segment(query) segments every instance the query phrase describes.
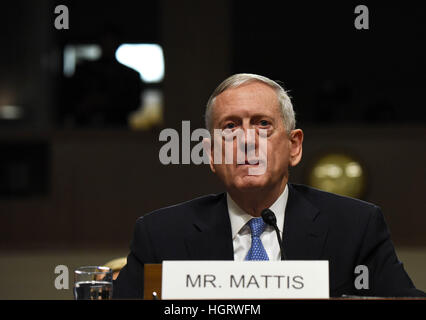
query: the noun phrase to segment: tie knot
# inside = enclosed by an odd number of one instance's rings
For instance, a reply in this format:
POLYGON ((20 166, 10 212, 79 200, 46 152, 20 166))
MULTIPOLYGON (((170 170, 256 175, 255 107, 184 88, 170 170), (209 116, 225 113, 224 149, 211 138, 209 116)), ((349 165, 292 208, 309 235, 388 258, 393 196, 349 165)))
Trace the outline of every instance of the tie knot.
POLYGON ((260 237, 261 233, 262 234, 266 227, 266 225, 261 217, 257 217, 259 218, 252 218, 249 222, 249 226, 251 230, 252 236, 253 237, 260 237))

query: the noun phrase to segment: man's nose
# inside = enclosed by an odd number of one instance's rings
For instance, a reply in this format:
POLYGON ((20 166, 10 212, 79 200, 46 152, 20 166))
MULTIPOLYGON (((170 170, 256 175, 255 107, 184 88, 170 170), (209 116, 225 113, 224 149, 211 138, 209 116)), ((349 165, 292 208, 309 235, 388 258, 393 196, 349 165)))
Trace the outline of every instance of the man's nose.
POLYGON ((256 129, 248 125, 247 126, 243 126, 242 130, 244 131, 244 141, 241 141, 239 147, 242 149, 247 149, 247 153, 251 148, 252 150, 256 149, 257 143, 257 136, 256 129))

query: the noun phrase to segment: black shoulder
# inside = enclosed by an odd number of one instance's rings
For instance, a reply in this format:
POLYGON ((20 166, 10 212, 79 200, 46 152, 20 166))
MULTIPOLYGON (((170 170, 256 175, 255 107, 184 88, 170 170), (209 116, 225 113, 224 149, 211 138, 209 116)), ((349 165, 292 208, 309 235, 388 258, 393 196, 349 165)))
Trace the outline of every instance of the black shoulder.
POLYGON ((179 252, 185 252, 183 238, 194 230, 194 221, 198 220, 206 214, 208 215, 212 212, 211 208, 221 201, 226 194, 219 194, 217 195, 210 195, 204 196, 181 203, 156 210, 148 213, 138 218, 135 225, 133 238, 131 246, 133 252, 137 253, 141 260, 147 260, 157 261, 160 257, 171 256, 178 252, 176 248, 181 248, 179 252), (171 252, 169 248, 175 248, 175 252, 171 252), (145 247, 145 251, 140 249, 145 247), (169 245, 173 243, 172 247, 169 245))
POLYGON ((367 222, 370 218, 378 212, 381 212, 379 207, 377 205, 362 200, 323 191, 305 185, 293 184, 290 187, 300 194, 322 213, 328 216, 331 220, 350 223, 363 224, 367 222))
POLYGON ((340 195, 320 190, 315 188, 300 184, 291 184, 291 187, 308 199, 312 204, 317 205, 342 205, 346 207, 363 208, 378 208, 375 204, 371 203, 358 199, 340 195))
POLYGON ((166 207, 155 210, 144 215, 138 218, 138 221, 143 220, 159 220, 167 219, 170 223, 170 220, 177 220, 182 219, 187 220, 190 214, 202 211, 202 210, 215 205, 225 197, 226 193, 221 193, 219 194, 212 194, 199 197, 181 203, 166 207))

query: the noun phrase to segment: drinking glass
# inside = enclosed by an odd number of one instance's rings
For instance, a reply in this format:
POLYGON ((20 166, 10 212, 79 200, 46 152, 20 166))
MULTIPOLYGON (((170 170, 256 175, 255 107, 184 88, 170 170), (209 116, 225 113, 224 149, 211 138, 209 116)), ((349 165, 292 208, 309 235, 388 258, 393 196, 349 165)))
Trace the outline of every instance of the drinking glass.
POLYGON ((112 298, 113 282, 113 274, 111 269, 107 267, 99 266, 84 266, 75 270, 74 275, 74 296, 76 300, 99 300, 110 299, 112 298))

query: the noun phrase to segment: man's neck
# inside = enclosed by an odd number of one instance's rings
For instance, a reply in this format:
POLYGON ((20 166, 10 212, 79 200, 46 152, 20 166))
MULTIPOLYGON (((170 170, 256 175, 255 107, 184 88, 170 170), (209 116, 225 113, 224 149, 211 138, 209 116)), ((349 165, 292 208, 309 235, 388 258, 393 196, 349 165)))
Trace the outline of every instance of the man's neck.
POLYGON ((274 204, 274 203, 284 191, 287 184, 287 178, 281 184, 271 188, 258 190, 246 191, 241 192, 238 190, 229 190, 228 192, 236 204, 247 213, 255 217, 260 217, 262 210, 268 208, 274 204))

